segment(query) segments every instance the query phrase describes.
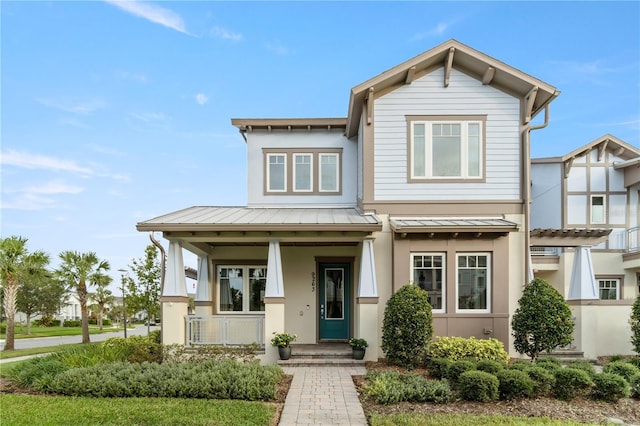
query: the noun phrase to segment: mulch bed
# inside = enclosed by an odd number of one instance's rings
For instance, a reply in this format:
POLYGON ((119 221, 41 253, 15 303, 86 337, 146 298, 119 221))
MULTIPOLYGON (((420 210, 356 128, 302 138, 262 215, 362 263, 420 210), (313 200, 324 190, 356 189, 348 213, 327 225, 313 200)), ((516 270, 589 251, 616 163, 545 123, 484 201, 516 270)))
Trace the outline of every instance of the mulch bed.
MULTIPOLYGON (((364 382, 364 376, 354 376, 354 381, 367 419, 373 414, 423 413, 428 414, 441 413, 452 414, 499 415, 525 417, 547 417, 553 419, 600 423, 606 423, 608 419, 613 418, 622 420, 628 424, 640 424, 640 401, 628 398, 622 399, 616 403, 611 403, 583 398, 577 398, 569 402, 562 401, 552 398, 541 398, 491 402, 485 403, 460 401, 444 404, 422 403, 402 403, 386 405, 381 405, 365 398, 360 390, 364 382)), ((389 366, 383 362, 367 362, 366 367, 368 371, 393 369, 401 372, 406 370, 393 366, 389 366)), ((416 369, 411 371, 428 377, 427 371, 422 369, 416 369)))

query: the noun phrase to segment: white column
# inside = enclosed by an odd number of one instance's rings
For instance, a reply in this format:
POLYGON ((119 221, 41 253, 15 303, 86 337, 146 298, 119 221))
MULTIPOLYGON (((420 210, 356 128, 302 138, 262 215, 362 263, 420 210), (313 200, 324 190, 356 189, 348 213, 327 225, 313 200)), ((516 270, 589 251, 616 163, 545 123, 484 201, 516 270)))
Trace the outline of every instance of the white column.
POLYGON ((163 296, 182 296, 187 297, 186 282, 182 250, 181 244, 176 241, 171 241, 169 245, 167 264, 163 296))
POLYGON ((276 362, 278 358, 278 353, 277 348, 271 346, 270 342, 273 332, 281 333, 285 331, 285 303, 283 279, 280 245, 278 240, 271 240, 269 243, 265 294, 265 317, 264 328, 265 354, 262 361, 266 364, 272 364, 276 362))
POLYGON ((212 305, 211 307, 212 300, 209 279, 209 266, 208 257, 206 256, 198 256, 197 282, 196 284, 195 311, 196 315, 212 315, 212 305))
POLYGON ((266 282, 265 297, 284 297, 284 291, 282 271, 282 266, 279 242, 278 240, 271 240, 269 243, 268 257, 266 282))
POLYGON ((568 296, 567 300, 595 300, 599 299, 598 289, 594 274, 591 252, 589 246, 576 247, 568 296))
POLYGON ((374 253, 374 241, 371 237, 362 241, 362 250, 360 262, 360 268, 357 303, 357 312, 356 337, 367 339, 369 346, 365 354, 365 359, 374 361, 377 360, 379 351, 378 344, 378 296, 377 291, 376 268, 374 253))
POLYGON ((359 283, 358 292, 358 297, 378 297, 377 292, 377 288, 374 251, 373 239, 363 239, 360 267, 359 283))
POLYGON ((172 240, 169 245, 167 264, 167 268, 165 278, 164 290, 161 298, 162 308, 162 338, 163 344, 185 344, 185 318, 188 313, 188 298, 186 288, 186 283, 181 243, 172 240))

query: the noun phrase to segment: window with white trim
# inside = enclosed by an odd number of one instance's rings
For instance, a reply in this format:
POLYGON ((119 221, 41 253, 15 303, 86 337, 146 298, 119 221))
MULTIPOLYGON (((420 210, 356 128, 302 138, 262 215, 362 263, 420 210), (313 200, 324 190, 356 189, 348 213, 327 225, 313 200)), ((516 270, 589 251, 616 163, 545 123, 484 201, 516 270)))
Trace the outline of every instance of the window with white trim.
POLYGON ((293 154, 294 159, 293 186, 295 192, 311 192, 313 189, 313 154, 293 154))
POLYGON ((245 265, 225 265, 218 267, 218 310, 222 313, 229 313, 233 312, 238 313, 264 312, 265 308, 264 302, 264 298, 266 287, 266 267, 262 265, 247 266, 245 265))
POLYGON ((620 300, 620 279, 614 279, 608 278, 606 279, 598 279, 599 297, 602 300, 620 300))
POLYGON ((336 153, 321 153, 319 156, 319 165, 320 171, 319 175, 320 183, 319 192, 335 192, 339 191, 339 155, 336 153))
POLYGON ((446 274, 445 253, 415 253, 411 255, 411 275, 413 284, 418 286, 428 292, 429 302, 434 312, 445 312, 445 297, 446 291, 445 278, 446 274))
POLYGON ((457 281, 456 286, 457 308, 457 312, 490 312, 491 308, 490 304, 491 298, 491 255, 488 253, 466 253, 456 255, 457 281))
POLYGON ((604 195, 592 195, 590 201, 590 224, 602 224, 606 223, 605 208, 605 199, 604 195))
POLYGON ((483 150, 483 121, 411 121, 411 177, 417 179, 482 178, 483 150))
POLYGON ((273 192, 286 192, 287 188, 286 184, 287 180, 286 167, 286 154, 279 154, 269 153, 267 156, 268 169, 267 167, 267 190, 273 192))

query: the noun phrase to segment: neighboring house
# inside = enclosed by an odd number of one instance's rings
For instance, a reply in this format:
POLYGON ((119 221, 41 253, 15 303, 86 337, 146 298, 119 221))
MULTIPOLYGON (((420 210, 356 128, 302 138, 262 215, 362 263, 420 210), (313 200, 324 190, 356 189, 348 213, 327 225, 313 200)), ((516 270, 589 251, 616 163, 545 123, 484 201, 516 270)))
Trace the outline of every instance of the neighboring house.
POLYGON ((248 203, 246 207, 191 207, 136 224, 139 231, 160 231, 169 242, 167 272, 163 295, 163 338, 165 343, 259 343, 265 345, 264 363, 276 362, 278 352, 268 344, 273 331, 298 334, 297 343, 312 344, 358 337, 368 340, 367 360, 385 356, 380 348, 382 323, 387 299, 405 283, 427 288, 433 309, 435 336, 497 337, 514 356, 510 324, 524 285, 532 275, 529 257, 530 235, 530 132, 548 124, 548 105, 560 94, 554 87, 452 39, 351 89, 347 118, 283 119, 232 119, 247 144, 248 203), (188 316, 182 248, 198 255, 198 280, 195 316, 188 316), (532 127, 531 119, 544 111, 544 124, 532 127))
POLYGON ((532 159, 532 190, 531 225, 532 262, 535 275, 547 279, 566 297, 573 310, 577 325, 573 346, 579 348, 589 359, 604 354, 631 353, 629 317, 632 305, 640 290, 640 239, 638 229, 640 218, 639 200, 640 188, 640 150, 611 135, 607 134, 562 157, 532 159))

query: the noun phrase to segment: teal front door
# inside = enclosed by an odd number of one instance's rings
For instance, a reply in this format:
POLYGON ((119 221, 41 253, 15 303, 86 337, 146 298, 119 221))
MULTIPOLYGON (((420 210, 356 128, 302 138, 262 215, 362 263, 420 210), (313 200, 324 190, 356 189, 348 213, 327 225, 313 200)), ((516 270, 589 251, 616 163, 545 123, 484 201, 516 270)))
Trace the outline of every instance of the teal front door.
POLYGON ((319 269, 319 340, 345 340, 349 338, 350 324, 350 264, 346 263, 321 263, 319 269))

